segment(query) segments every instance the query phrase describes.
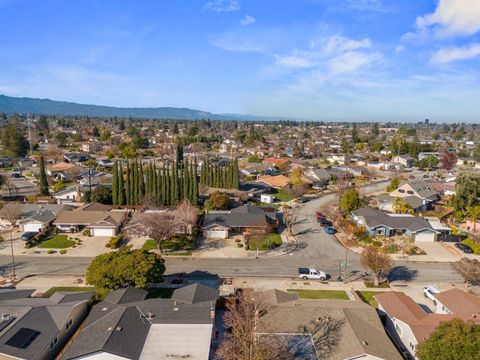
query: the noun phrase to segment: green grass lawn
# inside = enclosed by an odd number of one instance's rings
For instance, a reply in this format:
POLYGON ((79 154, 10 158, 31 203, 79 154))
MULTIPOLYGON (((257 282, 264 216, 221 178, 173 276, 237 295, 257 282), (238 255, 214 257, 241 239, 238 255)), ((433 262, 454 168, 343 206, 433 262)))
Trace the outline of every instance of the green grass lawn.
POLYGON ((55 236, 49 238, 38 245, 39 248, 60 249, 70 248, 76 244, 76 242, 72 240, 69 240, 67 235, 53 235, 55 236))
POLYGON ((153 250, 158 249, 156 242, 152 239, 147 239, 142 247, 143 250, 153 250))
POLYGON ((375 291, 358 291, 358 293, 361 297, 363 301, 369 304, 373 307, 377 308, 378 307, 378 303, 375 301, 374 296, 375 296, 382 293, 383 292, 375 291))
POLYGON ((292 289, 288 289, 287 292, 296 292, 300 298, 305 299, 330 299, 349 300, 349 298, 345 291, 339 290, 314 290, 292 289))
POLYGON ((285 190, 279 190, 274 196, 279 200, 285 202, 287 202, 294 199, 295 197, 285 190))
POLYGON ((94 302, 98 302, 103 300, 107 295, 110 291, 109 289, 105 289, 97 288, 89 286, 85 286, 81 287, 54 287, 50 288, 47 292, 43 294, 45 297, 49 297, 55 293, 58 292, 86 292, 90 291, 95 293, 94 298, 94 302))
POLYGON ((274 232, 267 235, 262 239, 258 241, 254 239, 248 241, 249 246, 249 250, 256 251, 257 249, 257 245, 259 246, 259 250, 266 250, 278 247, 282 244, 282 240, 280 234, 276 233, 278 232, 274 232))

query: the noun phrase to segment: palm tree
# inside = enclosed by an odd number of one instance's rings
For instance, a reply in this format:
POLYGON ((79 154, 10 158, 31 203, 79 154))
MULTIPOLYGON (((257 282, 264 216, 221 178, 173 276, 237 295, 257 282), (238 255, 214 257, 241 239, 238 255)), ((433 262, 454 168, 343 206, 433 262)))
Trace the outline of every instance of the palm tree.
POLYGON ((477 206, 467 206, 467 213, 469 214, 469 218, 472 223, 473 227, 472 231, 476 231, 476 222, 480 217, 480 205, 475 205, 477 206))
POLYGON ((393 209, 395 213, 404 214, 409 214, 413 213, 413 209, 412 208, 403 198, 398 197, 394 199, 393 205, 393 209))

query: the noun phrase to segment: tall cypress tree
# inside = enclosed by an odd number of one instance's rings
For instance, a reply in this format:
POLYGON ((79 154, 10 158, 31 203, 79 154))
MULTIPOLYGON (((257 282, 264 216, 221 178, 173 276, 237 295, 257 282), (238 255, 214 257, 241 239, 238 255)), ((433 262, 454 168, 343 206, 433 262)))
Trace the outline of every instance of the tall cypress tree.
POLYGON ((126 191, 126 197, 125 201, 127 205, 131 205, 132 204, 131 199, 131 177, 130 162, 131 161, 127 160, 126 169, 126 185, 125 183, 126 191))
POLYGON ((179 191, 178 186, 179 188, 178 169, 176 161, 173 165, 172 176, 172 186, 171 193, 172 191, 171 201, 171 205, 175 205, 178 203, 179 195, 179 191))
POLYGON ((140 157, 139 168, 138 176, 139 188, 139 203, 142 202, 145 194, 145 183, 144 172, 143 167, 142 160, 140 157))
POLYGON ((39 191, 40 195, 47 196, 49 195, 49 189, 47 177, 46 175, 45 164, 43 156, 41 156, 39 160, 39 191))
POLYGON ((113 205, 118 205, 118 163, 116 159, 112 170, 112 201, 113 205))
POLYGON ((193 165, 192 178, 193 189, 192 190, 192 205, 195 206, 198 204, 198 188, 197 169, 197 163, 195 158, 195 161, 193 165))
POLYGON ((118 173, 119 174, 118 179, 118 185, 117 200, 117 204, 119 205, 123 205, 126 203, 125 194, 125 187, 123 173, 123 169, 122 162, 120 162, 118 173))
POLYGON ((176 160, 177 166, 181 169, 183 168, 184 158, 184 150, 183 145, 179 143, 178 145, 177 143, 176 154, 176 160))
POLYGON ((235 158, 234 164, 233 167, 233 187, 236 189, 240 188, 239 187, 239 169, 238 158, 235 158))

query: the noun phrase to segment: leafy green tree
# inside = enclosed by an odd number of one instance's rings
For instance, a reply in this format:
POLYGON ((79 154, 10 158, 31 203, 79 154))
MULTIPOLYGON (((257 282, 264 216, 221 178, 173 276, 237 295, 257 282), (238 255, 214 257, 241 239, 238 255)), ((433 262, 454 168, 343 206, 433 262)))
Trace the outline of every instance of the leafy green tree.
POLYGON ((45 164, 43 156, 41 156, 39 160, 39 191, 40 195, 47 196, 49 195, 49 189, 47 177, 45 168, 45 164))
POLYGON ((29 148, 29 143, 25 136, 24 137, 24 132, 17 119, 14 119, 7 124, 3 126, 0 135, 0 140, 3 147, 3 153, 10 157, 21 157, 25 156, 28 152, 29 148))
POLYGON ((417 346, 417 355, 420 360, 452 360, 475 359, 480 359, 480 325, 470 322, 464 322, 457 318, 450 321, 441 323, 429 337, 429 338, 417 346))
POLYGON ((386 189, 387 192, 391 192, 397 189, 400 183, 400 179, 398 177, 394 177, 389 184, 386 189))
POLYGON ((60 132, 55 135, 55 139, 60 147, 64 147, 67 143, 68 139, 68 137, 67 133, 63 132, 60 132))
POLYGON ((160 255, 144 250, 133 250, 129 247, 124 247, 115 252, 111 252, 99 255, 95 257, 89 266, 86 273, 86 283, 100 288, 115 289, 126 286, 134 286, 138 288, 147 288, 149 284, 160 280, 165 270, 164 261, 160 255))
POLYGON ((361 207, 362 203, 358 191, 354 189, 347 189, 343 194, 340 199, 339 204, 340 208, 347 214, 361 207))
POLYGON ((421 160, 417 161, 416 166, 423 170, 433 168, 437 166, 439 162, 439 160, 437 157, 430 155, 428 156, 427 156, 421 160))
POLYGON ((112 189, 105 187, 98 187, 91 191, 87 191, 84 196, 84 200, 87 202, 96 202, 104 204, 112 204, 112 189))
POLYGON ((480 204, 480 174, 472 173, 461 173, 456 180, 455 195, 452 201, 452 204, 456 211, 465 211, 468 206, 474 206, 480 204))
POLYGON ((227 210, 229 207, 230 201, 230 197, 226 194, 218 192, 213 192, 215 193, 212 193, 207 201, 205 201, 205 209, 208 210, 227 210))

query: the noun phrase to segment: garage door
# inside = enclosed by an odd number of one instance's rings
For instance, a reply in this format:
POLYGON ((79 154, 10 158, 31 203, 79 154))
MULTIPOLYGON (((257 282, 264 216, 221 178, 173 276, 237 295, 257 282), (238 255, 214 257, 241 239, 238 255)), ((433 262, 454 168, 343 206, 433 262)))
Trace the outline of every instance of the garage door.
POLYGON ((217 238, 224 239, 228 237, 228 234, 227 230, 207 230, 206 235, 207 238, 217 238))
POLYGON ((101 236, 110 237, 115 236, 115 229, 114 229, 95 228, 94 227, 92 235, 95 236, 101 236))
POLYGON ((422 242, 431 242, 435 241, 435 233, 433 232, 423 232, 421 233, 417 233, 415 236, 415 241, 422 242))
POLYGON ((23 231, 26 232, 38 232, 42 230, 42 224, 33 223, 23 224, 23 231))

